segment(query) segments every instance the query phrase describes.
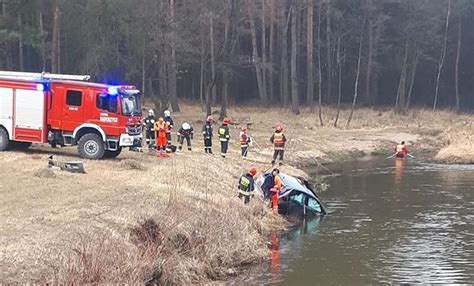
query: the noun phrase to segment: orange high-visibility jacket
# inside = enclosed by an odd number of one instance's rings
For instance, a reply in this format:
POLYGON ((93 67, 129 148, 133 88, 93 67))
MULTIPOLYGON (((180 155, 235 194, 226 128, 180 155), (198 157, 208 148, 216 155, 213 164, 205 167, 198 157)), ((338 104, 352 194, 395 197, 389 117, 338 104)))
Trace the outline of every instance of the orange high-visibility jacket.
POLYGON ((277 189, 278 192, 281 192, 282 188, 282 184, 281 179, 277 174, 274 178, 274 188, 277 189))
POLYGON ((155 130, 157 138, 166 138, 166 133, 168 129, 168 126, 166 122, 164 121, 156 121, 155 124, 155 130))

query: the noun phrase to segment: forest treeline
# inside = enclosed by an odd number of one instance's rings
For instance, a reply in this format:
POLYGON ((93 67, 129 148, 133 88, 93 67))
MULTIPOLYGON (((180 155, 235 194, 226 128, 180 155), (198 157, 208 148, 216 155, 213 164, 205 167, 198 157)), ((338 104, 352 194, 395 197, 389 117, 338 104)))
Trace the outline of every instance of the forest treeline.
POLYGON ((322 105, 336 105, 395 106, 397 112, 403 113, 411 106, 468 110, 474 109, 474 34, 470 29, 474 24, 474 0, 468 0, 175 0, 3 0, 0 5, 0 69, 20 71, 45 71, 75 74, 91 74, 96 80, 111 83, 127 82, 139 86, 145 96, 153 99, 158 107, 179 110, 178 99, 199 100, 209 113, 211 104, 222 105, 221 115, 225 115, 228 103, 253 103, 285 106, 298 114, 301 106, 318 107, 322 105))

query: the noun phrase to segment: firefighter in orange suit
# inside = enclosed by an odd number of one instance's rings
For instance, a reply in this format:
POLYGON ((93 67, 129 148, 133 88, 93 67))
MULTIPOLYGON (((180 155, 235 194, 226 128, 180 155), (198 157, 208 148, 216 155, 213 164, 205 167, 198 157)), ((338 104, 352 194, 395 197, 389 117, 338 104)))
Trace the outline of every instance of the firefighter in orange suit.
POLYGON ((286 142, 286 138, 284 134, 283 133, 283 128, 280 126, 278 126, 275 131, 275 133, 271 136, 270 140, 274 145, 274 150, 273 159, 271 163, 274 164, 278 156, 280 162, 279 163, 281 166, 283 162, 285 144, 286 142))
POLYGON ((396 157, 400 158, 404 158, 408 153, 408 148, 404 141, 403 141, 398 145, 397 145, 395 149, 396 155, 396 157))
POLYGON ((280 171, 276 168, 272 170, 273 181, 273 185, 274 185, 272 189, 270 189, 271 195, 271 201, 270 203, 273 210, 278 211, 278 196, 282 189, 282 184, 281 179, 279 175, 280 171))
POLYGON ((156 123, 155 121, 155 127, 156 137, 155 135, 156 141, 156 148, 158 152, 163 153, 163 151, 165 151, 167 144, 167 132, 168 126, 166 122, 164 121, 163 117, 160 117, 156 123))

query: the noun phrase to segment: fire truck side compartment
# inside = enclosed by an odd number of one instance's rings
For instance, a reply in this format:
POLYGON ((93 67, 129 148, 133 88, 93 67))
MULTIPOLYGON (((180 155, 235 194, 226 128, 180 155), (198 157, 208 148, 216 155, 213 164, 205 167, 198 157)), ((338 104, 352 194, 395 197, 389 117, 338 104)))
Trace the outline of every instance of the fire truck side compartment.
POLYGON ((10 140, 12 139, 13 121, 13 89, 9 88, 0 87, 0 126, 2 126, 7 132, 10 140))

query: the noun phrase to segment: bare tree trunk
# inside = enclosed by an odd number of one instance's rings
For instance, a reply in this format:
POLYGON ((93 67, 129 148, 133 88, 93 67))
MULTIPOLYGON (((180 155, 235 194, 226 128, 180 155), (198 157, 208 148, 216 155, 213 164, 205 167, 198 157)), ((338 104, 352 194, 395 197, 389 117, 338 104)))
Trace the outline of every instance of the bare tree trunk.
POLYGON ((19 63, 19 69, 20 71, 24 71, 24 51, 23 32, 23 27, 21 11, 18 11, 18 22, 19 28, 18 39, 18 43, 19 63))
POLYGON ((411 76, 409 89, 408 92, 408 96, 407 100, 406 109, 409 109, 411 104, 412 93, 415 80, 419 55, 419 44, 418 41, 415 45, 415 49, 414 54, 413 64, 411 76))
POLYGON ((449 25, 449 21, 451 10, 451 0, 449 0, 448 3, 445 28, 444 41, 443 47, 442 49, 438 67, 438 71, 437 75, 436 86, 435 95, 433 105, 433 110, 436 110, 438 98, 439 88, 439 83, 442 69, 444 65, 444 61, 446 53, 447 43, 447 37, 449 25))
POLYGON ((367 70, 365 86, 365 102, 367 103, 371 102, 371 85, 372 76, 373 54, 373 35, 374 31, 373 16, 370 10, 372 5, 372 1, 371 0, 367 0, 367 9, 369 9, 368 22, 368 53, 367 70))
POLYGON ((266 70, 267 62, 266 35, 266 31, 265 10, 265 0, 262 0, 262 15, 261 13, 262 19, 262 62, 261 66, 262 78, 262 88, 263 88, 262 92, 264 93, 264 98, 266 99, 268 98, 267 91, 267 74, 266 70))
POLYGON ((457 49, 455 67, 455 86, 456 106, 456 111, 459 111, 460 107, 459 83, 459 64, 461 52, 462 36, 462 1, 459 1, 459 5, 460 5, 459 9, 458 30, 457 49))
POLYGON ((366 20, 366 17, 365 17, 361 26, 359 43, 359 47, 358 60, 356 78, 354 86, 354 94, 350 114, 345 127, 348 128, 352 119, 354 111, 355 106, 357 102, 358 92, 358 88, 360 73, 361 63, 361 59, 363 43, 363 33, 366 20))
POLYGON ((175 6, 175 0, 169 0, 170 12, 171 39, 170 43, 171 57, 171 62, 169 66, 169 94, 171 106, 174 112, 179 112, 180 110, 178 103, 177 92, 177 74, 176 51, 176 41, 175 6))
POLYGON ((207 115, 211 115, 212 114, 211 97, 211 91, 214 87, 215 83, 211 78, 211 80, 208 84, 206 88, 205 96, 206 102, 206 113, 207 115))
POLYGON ((327 76, 328 80, 327 85, 327 100, 330 101, 332 97, 332 67, 331 46, 331 22, 330 9, 331 5, 330 0, 327 0, 326 19, 326 31, 327 57, 327 76))
POLYGON ((41 48, 42 66, 42 71, 45 71, 46 69, 46 51, 45 38, 44 27, 43 18, 43 14, 41 11, 39 14, 40 38, 41 36, 41 48))
POLYGON ((314 103, 314 73, 313 52, 313 8, 314 10, 313 4, 313 0, 308 0, 307 21, 307 103, 312 111, 314 103))
POLYGON ((408 56, 408 39, 405 46, 405 53, 401 72, 399 88, 398 99, 395 111, 396 111, 397 114, 405 114, 406 102, 405 104, 406 92, 406 78, 407 74, 408 56))
POLYGON ((204 46, 205 48, 204 41, 204 28, 202 28, 201 31, 201 53, 200 72, 200 104, 202 108, 204 105, 203 97, 204 89, 204 71, 205 57, 205 53, 204 46))
MULTIPOLYGON (((282 35, 282 39, 281 47, 282 45, 281 68, 281 80, 280 78, 281 87, 280 96, 284 106, 288 105, 289 99, 289 88, 288 77, 289 79, 288 70, 288 46, 287 42, 288 38, 288 31, 292 8, 289 9, 286 21, 283 25, 282 29, 283 31, 282 35)), ((282 14, 284 19, 284 13, 285 9, 281 7, 282 14)))
POLYGON ((144 36, 143 40, 142 59, 142 78, 141 91, 144 96, 146 96, 146 58, 145 60, 146 54, 146 41, 144 36))
MULTIPOLYGON (((211 63, 211 73, 212 81, 216 82, 216 58, 215 51, 214 30, 214 26, 213 19, 214 15, 212 13, 210 16, 210 29, 209 33, 210 39, 210 43, 211 63)), ((213 85, 212 90, 212 97, 211 95, 212 104, 215 105, 217 100, 217 94, 216 87, 217 86, 213 85)))
POLYGON ((252 53, 255 70, 257 81, 257 86, 259 94, 259 97, 262 103, 266 103, 266 95, 264 92, 260 60, 258 54, 256 31, 254 16, 254 12, 255 8, 254 5, 253 0, 247 0, 247 7, 251 33, 252 43, 252 53))
POLYGON ((338 69, 338 92, 337 107, 337 111, 334 123, 334 127, 337 127, 337 125, 340 113, 340 106, 342 94, 342 62, 340 52, 341 54, 341 38, 342 37, 338 36, 337 47, 337 53, 336 58, 338 69))
POLYGON ((297 31, 296 27, 297 23, 297 7, 296 1, 298 0, 293 0, 292 5, 291 15, 292 19, 292 26, 291 35, 292 39, 291 48, 291 87, 292 109, 293 113, 298 114, 300 113, 299 108, 298 88, 297 83, 297 34, 296 36, 297 31))
POLYGON ((322 127, 324 125, 322 117, 322 79, 321 58, 321 16, 322 4, 322 0, 319 1, 318 14, 318 20, 317 41, 317 46, 318 68, 318 113, 320 124, 322 127))
POLYGON ((274 88, 274 66, 275 68, 274 61, 274 45, 275 23, 275 1, 270 0, 269 2, 270 8, 270 21, 269 26, 270 24, 269 39, 269 92, 269 97, 272 101, 273 100, 275 99, 274 88))
MULTIPOLYGON (((226 12, 224 34, 224 44, 223 46, 225 62, 229 62, 231 53, 233 49, 231 49, 232 34, 234 13, 234 8, 235 0, 230 0, 230 6, 228 8, 229 0, 225 0, 226 12)), ((223 87, 223 95, 220 114, 220 119, 227 117, 228 95, 229 88, 228 87, 229 76, 229 72, 227 68, 224 63, 222 73, 223 87)))
POLYGON ((59 69, 58 66, 58 58, 59 50, 58 52, 59 42, 59 9, 58 0, 54 0, 53 3, 53 31, 52 35, 51 64, 51 69, 53 73, 57 73, 59 69))

